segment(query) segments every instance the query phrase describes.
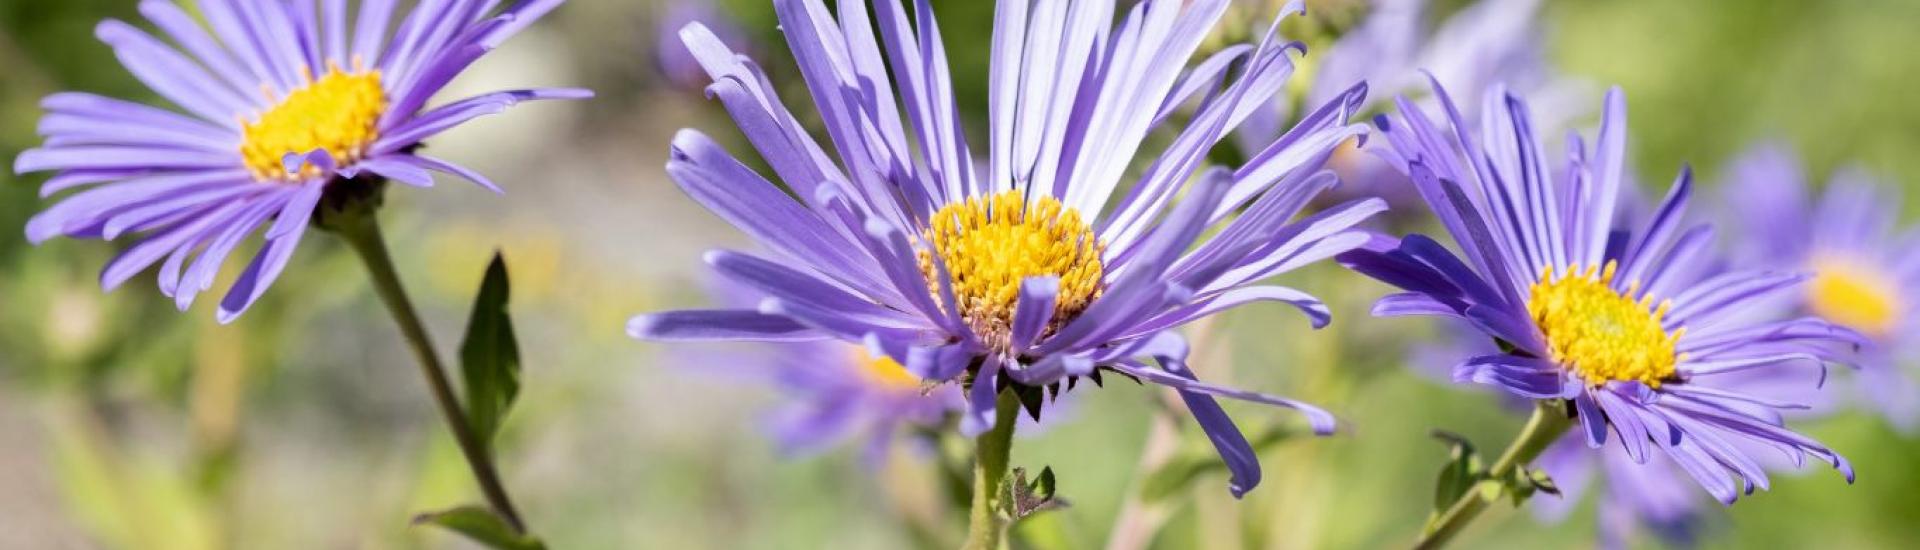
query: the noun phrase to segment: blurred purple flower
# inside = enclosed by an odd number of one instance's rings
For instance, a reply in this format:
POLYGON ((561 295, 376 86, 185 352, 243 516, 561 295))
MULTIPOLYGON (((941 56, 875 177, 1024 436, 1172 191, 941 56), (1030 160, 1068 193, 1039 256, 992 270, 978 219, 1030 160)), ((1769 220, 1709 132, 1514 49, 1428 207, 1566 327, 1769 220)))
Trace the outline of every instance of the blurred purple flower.
MULTIPOLYGON (((1442 20, 1431 16, 1429 0, 1385 0, 1372 3, 1362 23, 1342 36, 1316 60, 1314 78, 1305 96, 1305 105, 1322 105, 1357 83, 1365 83, 1377 93, 1362 112, 1386 107, 1387 99, 1399 94, 1424 95, 1425 72, 1464 97, 1477 97, 1498 85, 1535 101, 1537 130, 1555 133, 1588 113, 1593 89, 1588 83, 1559 74, 1545 58, 1539 15, 1541 0, 1478 0, 1442 20)), ((1365 153, 1357 142, 1341 147, 1329 162, 1344 184, 1332 196, 1378 196, 1386 199, 1402 216, 1411 215, 1420 199, 1404 175, 1378 156, 1365 153)), ((1293 105, 1284 98, 1256 111, 1239 131, 1238 139, 1257 147, 1269 142, 1284 129, 1293 105)), ((1466 118, 1478 116, 1477 105, 1464 105, 1466 118)), ((1431 108, 1429 100, 1418 103, 1431 108)))
POLYGON ((832 142, 833 154, 819 146, 773 93, 760 70, 697 23, 681 33, 715 82, 710 88, 785 185, 785 190, 762 178, 696 130, 678 135, 667 171, 691 197, 750 234, 779 259, 716 250, 706 260, 720 273, 769 296, 757 308, 665 312, 639 316, 629 324, 630 335, 651 340, 845 341, 863 343, 873 355, 893 358, 918 378, 969 388, 960 430, 971 436, 993 427, 996 394, 1009 386, 1071 390, 1079 379, 1124 376, 1177 389, 1225 460, 1236 496, 1258 485, 1261 472, 1250 445, 1213 398, 1227 397, 1298 409, 1321 434, 1334 430, 1331 414, 1292 400, 1200 383, 1186 366, 1187 345, 1171 328, 1231 307, 1262 301, 1291 304, 1320 325, 1328 320, 1325 305, 1298 290, 1254 283, 1357 246, 1368 238, 1351 227, 1384 207, 1378 200, 1353 201, 1288 223, 1310 198, 1335 183, 1320 167, 1335 145, 1364 130, 1346 119, 1365 97, 1358 87, 1319 110, 1237 170, 1200 169, 1208 150, 1282 87, 1293 71, 1292 44, 1275 43, 1271 30, 1261 44, 1231 47, 1184 71, 1184 65, 1229 4, 1226 0, 1140 2, 1114 27, 1114 1, 999 2, 992 46, 990 146, 985 174, 977 171, 961 130, 940 31, 926 2, 917 2, 911 20, 899 2, 839 3, 837 17, 817 0, 780 0, 775 10, 832 142), (1148 134, 1189 97, 1201 97, 1197 114, 1129 187, 1121 181, 1148 134))
POLYGON ((106 265, 100 283, 109 290, 159 262, 159 288, 183 309, 212 285, 225 258, 254 231, 267 224, 264 246, 222 299, 217 319, 229 323, 262 295, 284 268, 330 181, 367 174, 426 188, 434 171, 463 177, 498 192, 498 188, 471 170, 415 152, 421 141, 466 121, 527 100, 589 97, 590 92, 574 89, 530 89, 489 93, 421 112, 427 100, 475 60, 559 4, 558 0, 522 2, 490 15, 492 3, 475 0, 428 2, 406 14, 389 42, 386 30, 395 7, 391 1, 366 1, 350 27, 345 0, 291 3, 250 0, 213 0, 198 3, 207 25, 169 1, 145 0, 139 9, 174 45, 118 20, 103 21, 95 31, 135 77, 188 114, 81 92, 58 93, 44 98, 39 130, 46 144, 18 155, 15 172, 57 171, 42 189, 42 196, 89 186, 33 217, 25 229, 34 244, 59 236, 111 239, 130 233, 149 234, 106 265))
POLYGON ((775 353, 769 373, 788 403, 774 414, 772 435, 783 451, 802 453, 816 451, 851 438, 865 438, 864 455, 869 461, 883 460, 900 429, 911 427, 935 428, 944 423, 948 413, 960 411, 964 404, 959 387, 950 385, 928 386, 888 357, 871 355, 863 346, 834 340, 769 344, 775 353))
MULTIPOLYGON (((931 385, 907 372, 899 363, 884 356, 874 356, 862 345, 831 339, 807 341, 755 343, 749 348, 730 348, 722 353, 701 353, 687 363, 729 365, 733 372, 769 382, 780 394, 783 404, 771 414, 769 432, 783 454, 811 454, 851 439, 864 439, 863 457, 872 463, 884 460, 901 431, 912 428, 937 429, 965 405, 959 388, 952 385, 931 385)), ((731 279, 714 278, 711 293, 723 308, 754 308, 766 296, 731 279)))
POLYGON ((1561 490, 1562 495, 1536 497, 1531 503, 1537 515, 1549 521, 1559 520, 1572 511, 1589 490, 1597 491, 1599 520, 1597 526, 1600 547, 1607 549, 1626 548, 1643 528, 1670 545, 1689 548, 1696 538, 1703 512, 1701 497, 1686 484, 1683 472, 1672 459, 1659 452, 1646 456, 1643 463, 1637 461, 1620 446, 1608 446, 1596 451, 1588 449, 1581 434, 1568 434, 1549 448, 1536 460, 1535 467, 1549 475, 1561 490))
POLYGON ((659 75, 672 87, 694 93, 703 91, 709 82, 707 73, 680 38, 679 31, 695 22, 705 26, 733 51, 750 52, 746 33, 740 29, 732 18, 716 7, 717 0, 664 0, 664 4, 655 19, 654 36, 658 37, 654 51, 659 75))
POLYGON ((1502 344, 1503 352, 1471 357, 1454 367, 1454 381, 1489 385, 1526 398, 1570 401, 1585 444, 1599 450, 1612 434, 1635 463, 1644 463, 1654 449, 1663 452, 1723 504, 1769 485, 1766 471, 1742 445, 1770 448, 1800 461, 1808 455, 1827 462, 1853 481, 1848 461, 1817 442, 1785 428, 1781 412, 1804 407, 1741 391, 1729 381, 1747 374, 1836 361, 1863 336, 1813 317, 1769 322, 1741 317, 1742 310, 1797 288, 1808 276, 1799 273, 1739 272, 1712 274, 1711 231, 1707 225, 1683 227, 1682 219, 1693 188, 1690 170, 1683 170, 1665 199, 1639 232, 1614 222, 1625 151, 1625 97, 1616 89, 1608 93, 1594 149, 1572 138, 1562 167, 1548 167, 1523 100, 1495 89, 1487 94, 1481 119, 1485 143, 1474 140, 1443 87, 1433 86, 1453 134, 1442 133, 1422 109, 1401 97, 1399 116, 1378 118, 1396 166, 1404 169, 1465 255, 1465 260, 1429 237, 1411 234, 1394 247, 1371 247, 1341 255, 1341 260, 1355 270, 1408 291, 1383 298, 1374 308, 1376 316, 1433 315, 1465 320, 1502 344))
POLYGON ((1896 188, 1882 184, 1861 170, 1844 170, 1833 177, 1819 201, 1813 199, 1798 159, 1783 145, 1767 144, 1752 149, 1734 163, 1724 187, 1731 210, 1731 226, 1752 237, 1734 252, 1745 261, 1796 267, 1816 274, 1811 282, 1781 305, 1799 313, 1816 315, 1866 334, 1872 342, 1859 353, 1858 392, 1898 428, 1910 433, 1920 426, 1920 389, 1903 367, 1920 363, 1920 342, 1908 337, 1920 323, 1920 300, 1911 289, 1920 288, 1920 228, 1900 229, 1897 220, 1901 201, 1896 188))

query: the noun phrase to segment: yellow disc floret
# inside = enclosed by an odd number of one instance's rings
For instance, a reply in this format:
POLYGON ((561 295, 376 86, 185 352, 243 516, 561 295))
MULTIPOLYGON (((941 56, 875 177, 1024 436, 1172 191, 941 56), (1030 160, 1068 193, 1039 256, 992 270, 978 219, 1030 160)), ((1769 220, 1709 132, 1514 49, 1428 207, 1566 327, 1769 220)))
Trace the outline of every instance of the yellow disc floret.
POLYGON ((243 141, 241 153, 247 167, 257 179, 264 181, 292 181, 317 176, 316 169, 310 165, 302 166, 299 174, 289 174, 281 161, 289 153, 305 153, 318 149, 326 150, 337 164, 345 165, 360 160, 367 148, 378 137, 377 122, 387 107, 379 71, 345 72, 337 66, 330 66, 328 72, 316 80, 307 75, 304 85, 276 101, 274 106, 251 121, 243 121, 243 141))
POLYGON ((1538 282, 1532 286, 1527 306, 1530 315, 1545 337, 1551 360, 1581 376, 1590 384, 1597 386, 1610 381, 1638 381, 1656 388, 1675 374, 1675 365, 1684 358, 1676 352, 1676 345, 1686 329, 1680 328, 1670 333, 1664 329, 1662 319, 1671 307, 1671 301, 1663 301, 1656 306, 1650 296, 1636 300, 1637 284, 1623 293, 1612 288, 1617 264, 1609 260, 1604 269, 1569 267, 1557 276, 1553 267, 1546 268, 1538 282))
POLYGON ((944 206, 935 213, 925 235, 933 250, 922 250, 918 262, 931 287, 938 290, 940 281, 931 257, 936 253, 949 271, 961 316, 988 345, 1005 350, 1022 281, 1030 277, 1056 275, 1061 282, 1048 332, 1053 331, 1082 312, 1103 291, 1102 245, 1078 213, 1048 195, 1029 200, 1019 191, 1007 191, 988 197, 977 197, 944 206))
POLYGON ((904 391, 918 391, 922 385, 922 380, 909 373, 900 363, 885 355, 874 356, 864 346, 854 345, 852 350, 853 360, 859 373, 867 382, 884 389, 904 391))
POLYGON ((1890 334, 1898 324, 1902 304, 1897 284, 1883 272, 1851 259, 1835 257, 1821 257, 1812 262, 1816 275, 1807 288, 1808 307, 1818 316, 1876 337, 1890 334))

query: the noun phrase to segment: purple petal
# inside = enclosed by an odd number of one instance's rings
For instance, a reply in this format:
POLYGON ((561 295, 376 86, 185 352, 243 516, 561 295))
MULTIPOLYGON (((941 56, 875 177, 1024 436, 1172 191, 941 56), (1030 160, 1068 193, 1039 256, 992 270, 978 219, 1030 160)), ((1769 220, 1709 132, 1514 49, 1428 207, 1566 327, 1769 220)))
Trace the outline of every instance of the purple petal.
POLYGON ((237 152, 213 152, 188 148, 109 146, 77 146, 69 147, 28 149, 15 158, 14 168, 16 173, 23 173, 50 170, 91 169, 96 170, 127 169, 201 169, 205 170, 237 167, 241 164, 237 152))
POLYGON ((1317 407, 1293 400, 1265 394, 1229 388, 1203 383, 1193 379, 1161 370, 1116 364, 1111 368, 1156 384, 1167 386, 1180 391, 1212 396, 1224 397, 1293 409, 1305 415, 1316 435, 1328 435, 1335 431, 1338 421, 1329 413, 1317 407))
POLYGON ((403 122, 383 132, 380 138, 370 149, 376 154, 398 151, 417 144, 423 140, 477 117, 500 113, 524 101, 563 99, 577 100, 590 98, 594 95, 588 90, 572 88, 542 88, 535 89, 500 91, 460 100, 408 118, 403 122))
POLYGON ((1056 301, 1060 288, 1060 278, 1057 276, 1027 277, 1022 282, 1013 318, 1010 337, 1010 349, 1025 350, 1039 337, 1041 332, 1053 318, 1056 301))
POLYGON ((961 418, 959 428, 961 434, 965 437, 972 438, 993 429, 997 421, 995 413, 1001 364, 998 360, 989 356, 972 380, 968 395, 968 406, 961 418))
POLYGON ((1477 383, 1493 385, 1520 396, 1536 399, 1566 398, 1565 378, 1558 366, 1546 360, 1505 354, 1472 357, 1454 368, 1453 378, 1458 382, 1471 381, 1477 383))
POLYGON ((764 314, 750 310, 683 310, 662 312, 636 316, 627 322, 626 333, 634 339, 664 341, 730 341, 793 342, 821 340, 827 336, 785 317, 764 314))

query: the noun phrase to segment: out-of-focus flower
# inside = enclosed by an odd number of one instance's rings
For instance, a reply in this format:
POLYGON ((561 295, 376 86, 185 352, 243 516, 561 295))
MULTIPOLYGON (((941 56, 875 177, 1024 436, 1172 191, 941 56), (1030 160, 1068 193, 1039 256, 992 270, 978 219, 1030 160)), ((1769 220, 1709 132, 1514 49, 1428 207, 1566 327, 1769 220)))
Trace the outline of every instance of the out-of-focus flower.
MULTIPOLYGON (((1502 87, 1532 100, 1536 110, 1536 129, 1542 133, 1557 132, 1588 112, 1594 88, 1587 83, 1558 73, 1545 58, 1539 15, 1541 0, 1479 0, 1442 19, 1433 16, 1429 0, 1384 0, 1371 3, 1362 22, 1313 59, 1312 83, 1305 90, 1304 105, 1321 105, 1357 83, 1365 82, 1376 93, 1363 112, 1383 108, 1395 94, 1422 95, 1428 73, 1463 97, 1481 97, 1486 90, 1502 87)), ((1404 214, 1420 202, 1403 175, 1384 160, 1368 152, 1356 141, 1340 148, 1328 164, 1341 175, 1339 195, 1382 196, 1404 214)), ((1285 98, 1257 111, 1238 131, 1238 138, 1256 147, 1266 144, 1285 129, 1295 104, 1285 98)), ((1467 118, 1478 116, 1478 105, 1464 105, 1467 118)), ((1430 107, 1430 100, 1417 103, 1430 107)))
POLYGON ((1683 472, 1672 459, 1660 453, 1647 455, 1642 463, 1629 456, 1621 446, 1607 446, 1597 450, 1588 448, 1581 434, 1568 434, 1547 449, 1536 461, 1536 467, 1550 475, 1561 491, 1560 495, 1533 499, 1532 503, 1537 515, 1549 520, 1561 519, 1576 507, 1584 495, 1590 491, 1597 493, 1597 533, 1601 548, 1624 548, 1644 529, 1675 546, 1691 546, 1699 529, 1704 499, 1686 484, 1683 472))
POLYGON ((736 51, 752 52, 747 46, 746 33, 740 30, 732 19, 715 6, 716 0, 666 0, 656 16, 654 34, 657 38, 654 51, 659 76, 674 88, 694 93, 704 90, 709 81, 707 74, 679 37, 679 30, 695 22, 705 26, 726 45, 736 51))
POLYGON ((1481 121, 1484 142, 1474 139, 1442 87, 1433 85, 1453 135, 1442 133, 1420 108, 1401 98, 1401 116, 1378 119, 1395 153, 1389 160, 1405 170, 1463 253, 1465 260, 1427 236, 1409 235, 1396 246, 1371 247, 1341 256, 1351 268, 1408 291, 1384 298, 1375 306, 1375 315, 1435 315, 1463 319, 1501 343, 1503 352, 1470 357, 1454 368, 1455 381, 1486 384, 1526 398, 1570 401, 1583 441, 1597 450, 1612 437, 1633 462, 1644 463, 1655 450, 1663 453, 1724 504, 1769 484, 1766 472, 1747 447, 1772 449, 1800 461, 1811 454, 1854 479, 1847 461, 1818 442, 1785 428, 1781 412, 1802 407, 1741 391, 1728 380, 1755 373, 1837 360, 1865 337, 1820 319, 1758 320, 1740 315, 1771 296, 1794 291, 1808 276, 1800 273, 1734 272, 1711 274, 1710 226, 1683 226, 1682 218, 1692 192, 1691 172, 1685 169, 1643 228, 1626 228, 1614 221, 1625 150, 1625 100, 1617 89, 1608 92, 1598 139, 1591 150, 1575 138, 1561 167, 1548 167, 1523 101, 1509 94, 1490 92, 1481 121))
POLYGON ((1858 392, 1901 430, 1912 431, 1920 424, 1920 388, 1903 369, 1920 363, 1920 342, 1904 337, 1920 326, 1920 298, 1912 290, 1920 287, 1920 229, 1898 229, 1899 196, 1895 189, 1881 184, 1861 170, 1847 170, 1834 175, 1820 200, 1814 200, 1795 156, 1783 145, 1769 144, 1754 148, 1735 162, 1725 186, 1735 228, 1749 236, 1736 251, 1745 261, 1795 267, 1813 273, 1815 277, 1785 304, 1798 312, 1818 316, 1861 332, 1873 341, 1859 353, 1858 392))
POLYGON ((771 433, 782 449, 789 452, 810 452, 855 437, 865 438, 864 454, 870 460, 882 459, 901 429, 912 427, 934 428, 942 424, 950 413, 960 411, 964 404, 959 387, 949 385, 933 386, 924 383, 891 358, 871 354, 864 346, 833 340, 774 344, 770 375, 789 402, 775 414, 771 433))
POLYGON ((1223 396, 1300 409, 1321 434, 1335 428, 1331 414, 1292 400, 1200 383, 1186 366, 1187 344, 1171 329, 1230 307, 1266 300, 1295 306, 1319 324, 1328 321, 1325 305, 1298 290, 1253 283, 1357 246, 1368 238, 1351 227, 1384 207, 1378 200, 1353 201, 1288 223, 1309 199, 1335 182, 1320 166, 1336 144, 1365 129, 1345 120, 1365 97, 1361 87, 1326 105, 1237 170, 1200 169, 1208 150, 1285 84, 1294 63, 1270 32, 1260 44, 1231 47, 1184 71, 1186 61, 1227 6, 1226 0, 1141 2, 1114 28, 1114 1, 998 3, 992 48, 990 148, 985 172, 977 171, 961 130, 939 28, 923 2, 910 18, 899 2, 840 3, 837 16, 816 0, 781 0, 775 9, 835 149, 820 148, 771 91, 762 72, 699 24, 682 31, 690 48, 716 82, 710 87, 788 189, 774 186, 697 131, 680 133, 667 170, 690 196, 750 234, 779 259, 721 250, 706 257, 716 271, 768 296, 754 309, 672 311, 639 316, 628 327, 635 337, 656 340, 846 341, 862 343, 874 356, 891 358, 917 378, 969 388, 961 432, 975 435, 993 427, 996 396, 1002 389, 1036 397, 1115 374, 1176 388, 1229 465, 1234 495, 1255 487, 1261 476, 1252 448, 1213 398, 1223 396), (1191 97, 1200 97, 1197 115, 1129 187, 1121 181, 1148 133, 1191 97))
POLYGON ((475 117, 498 112, 525 100, 588 97, 591 93, 575 89, 530 89, 487 93, 422 112, 428 99, 474 61, 557 5, 561 0, 521 1, 495 13, 495 3, 476 0, 428 1, 405 13, 394 32, 387 32, 396 8, 392 1, 367 1, 352 15, 343 0, 286 3, 255 0, 212 0, 198 3, 206 25, 168 0, 146 0, 139 9, 172 43, 115 19, 102 22, 95 31, 135 77, 186 113, 80 92, 59 93, 44 98, 39 130, 46 143, 15 158, 15 172, 56 171, 41 194, 86 187, 30 219, 25 233, 36 244, 56 236, 109 239, 134 232, 148 235, 106 265, 100 283, 109 290, 159 262, 159 287, 183 310, 213 283, 224 260, 250 235, 265 225, 265 244, 222 299, 217 318, 228 323, 260 297, 284 268, 329 184, 364 175, 382 177, 421 187, 433 185, 431 171, 457 175, 498 192, 498 188, 471 170, 416 152, 421 141, 475 117))
MULTIPOLYGON (((1450 83, 1454 92, 1474 98, 1498 85, 1545 104, 1550 117, 1572 117, 1588 111, 1573 100, 1585 100, 1587 86, 1557 73, 1545 59, 1539 16, 1541 0, 1479 0, 1440 21, 1431 16, 1429 0, 1386 0, 1374 3, 1364 23, 1336 41, 1316 63, 1318 70, 1306 99, 1309 105, 1336 97, 1343 89, 1363 80, 1379 92, 1377 104, 1396 94, 1422 92, 1427 74, 1440 81, 1450 83)), ((1540 120, 1541 124, 1556 128, 1564 119, 1540 120)), ((1469 105, 1467 115, 1478 113, 1469 105)))
MULTIPOLYGON (((863 454, 868 461, 883 461, 903 429, 938 429, 965 407, 959 387, 927 384, 890 358, 870 353, 864 345, 833 339, 807 341, 758 343, 749 348, 731 348, 714 354, 702 350, 693 362, 724 364, 735 373, 770 382, 780 393, 782 405, 770 415, 770 434, 783 453, 804 454, 820 451, 851 439, 864 439, 863 454)), ((711 293, 722 307, 754 308, 765 296, 749 287, 725 278, 714 279, 711 293)))

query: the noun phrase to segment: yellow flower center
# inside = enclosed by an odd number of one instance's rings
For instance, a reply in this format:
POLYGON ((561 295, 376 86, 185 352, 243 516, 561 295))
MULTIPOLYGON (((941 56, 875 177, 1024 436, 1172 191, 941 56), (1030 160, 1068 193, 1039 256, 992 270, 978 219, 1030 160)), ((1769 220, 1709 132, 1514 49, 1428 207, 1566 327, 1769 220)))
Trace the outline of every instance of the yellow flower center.
POLYGON ((1572 265, 1557 278, 1553 267, 1545 268, 1539 281, 1531 287, 1527 310, 1545 337, 1553 361, 1582 376, 1588 383, 1596 386, 1611 381, 1638 381, 1655 388, 1675 374, 1675 365, 1685 357, 1676 353, 1676 344, 1686 330, 1681 328, 1669 333, 1663 327, 1662 319, 1671 307, 1671 301, 1664 301, 1655 306, 1651 296, 1636 301, 1637 283, 1624 294, 1610 287, 1618 264, 1610 260, 1601 271, 1589 266, 1583 271, 1572 265))
POLYGON ((248 169, 260 181, 294 181, 318 176, 318 169, 309 164, 302 166, 298 174, 289 174, 283 164, 283 157, 290 152, 302 154, 318 149, 325 149, 340 166, 360 160, 366 149, 378 136, 377 122, 387 107, 379 71, 344 72, 337 66, 330 66, 328 72, 316 81, 308 75, 303 86, 277 101, 276 105, 251 122, 243 121, 243 141, 241 153, 248 169))
POLYGON ((988 345, 1005 352, 1022 281, 1030 277, 1055 275, 1061 280, 1052 318, 1043 334, 1050 333, 1082 312, 1103 290, 1102 244, 1075 210, 1048 196, 1028 201, 1020 191, 1006 191, 987 198, 976 197, 944 206, 934 214, 926 235, 933 249, 920 251, 919 262, 923 274, 937 294, 940 280, 931 257, 937 253, 949 271, 961 316, 988 345))
POLYGON ((881 388, 904 391, 918 391, 922 385, 922 380, 912 375, 898 362, 884 355, 874 356, 863 346, 854 345, 852 355, 859 372, 867 381, 881 388))
POLYGON ((1820 257, 1813 262, 1815 277, 1807 288, 1807 298, 1810 309, 1821 317, 1876 337, 1890 334, 1898 322, 1902 304, 1897 285, 1881 271, 1846 258, 1820 257))

